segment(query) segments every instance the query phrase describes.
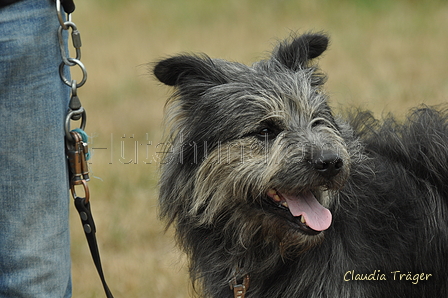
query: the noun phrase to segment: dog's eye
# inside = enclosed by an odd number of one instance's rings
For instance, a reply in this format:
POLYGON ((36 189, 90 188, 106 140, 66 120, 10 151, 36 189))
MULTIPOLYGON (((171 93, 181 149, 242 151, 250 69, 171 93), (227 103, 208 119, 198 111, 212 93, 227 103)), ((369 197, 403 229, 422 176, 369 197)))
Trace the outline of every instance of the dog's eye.
POLYGON ((325 121, 320 119, 318 119, 314 120, 311 124, 311 127, 314 128, 318 126, 325 125, 325 121))
POLYGON ((263 128, 256 133, 256 137, 260 139, 261 140, 271 140, 275 138, 278 134, 279 133, 274 130, 269 128, 263 128))
POLYGON ((261 136, 266 136, 273 133, 272 130, 271 130, 268 128, 264 128, 258 132, 258 135, 261 136))

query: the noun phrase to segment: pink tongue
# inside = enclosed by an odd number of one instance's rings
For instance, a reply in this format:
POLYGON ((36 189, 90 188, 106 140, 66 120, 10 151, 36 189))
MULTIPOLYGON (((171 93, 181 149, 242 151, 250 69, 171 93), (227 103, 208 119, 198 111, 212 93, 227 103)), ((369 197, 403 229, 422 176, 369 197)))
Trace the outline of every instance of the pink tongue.
POLYGON ((304 193, 297 196, 283 195, 282 196, 286 201, 288 205, 289 209, 293 216, 297 217, 301 215, 305 218, 306 224, 312 229, 316 231, 322 231, 328 229, 331 224, 332 220, 332 216, 331 212, 320 204, 312 193, 309 191, 304 193))

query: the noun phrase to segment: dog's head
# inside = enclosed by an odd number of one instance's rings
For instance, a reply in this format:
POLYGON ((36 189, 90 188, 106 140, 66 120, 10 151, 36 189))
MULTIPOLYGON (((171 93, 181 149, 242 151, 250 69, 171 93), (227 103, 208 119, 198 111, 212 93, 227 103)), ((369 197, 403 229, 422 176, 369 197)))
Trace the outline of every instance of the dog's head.
POLYGON ((186 226, 209 227, 232 230, 242 245, 250 246, 252 241, 274 242, 284 247, 298 247, 302 250, 321 241, 325 230, 331 226, 332 218, 331 209, 336 199, 335 193, 343 186, 348 176, 351 160, 350 145, 346 140, 351 138, 348 126, 334 117, 322 88, 326 78, 319 70, 313 60, 327 50, 328 38, 321 34, 306 34, 280 43, 273 52, 270 58, 256 63, 250 67, 237 63, 194 55, 180 55, 160 61, 154 68, 154 74, 164 84, 175 87, 176 91, 168 103, 167 119, 170 124, 169 147, 162 163, 162 171, 160 196, 161 214, 171 222, 182 222, 181 232, 187 230, 186 226))

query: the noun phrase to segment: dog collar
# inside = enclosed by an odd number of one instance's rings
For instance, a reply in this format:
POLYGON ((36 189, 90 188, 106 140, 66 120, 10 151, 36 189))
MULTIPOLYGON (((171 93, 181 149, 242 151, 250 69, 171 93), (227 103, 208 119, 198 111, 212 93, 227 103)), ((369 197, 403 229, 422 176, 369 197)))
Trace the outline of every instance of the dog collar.
POLYGON ((229 283, 230 289, 234 291, 234 298, 245 298, 246 291, 248 290, 249 286, 250 279, 249 274, 237 266, 233 271, 233 276, 229 281, 229 283))

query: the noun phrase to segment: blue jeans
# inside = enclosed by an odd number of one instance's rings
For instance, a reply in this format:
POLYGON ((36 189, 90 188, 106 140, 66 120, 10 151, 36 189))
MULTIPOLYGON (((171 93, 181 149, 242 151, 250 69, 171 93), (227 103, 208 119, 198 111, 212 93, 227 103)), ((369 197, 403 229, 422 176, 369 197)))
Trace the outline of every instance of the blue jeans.
POLYGON ((24 0, 0 9, 0 297, 46 297, 71 297, 69 219, 69 201, 66 163, 64 149, 64 120, 70 94, 70 88, 62 83, 58 70, 61 58, 57 35, 59 25, 54 3, 50 0, 24 0))

